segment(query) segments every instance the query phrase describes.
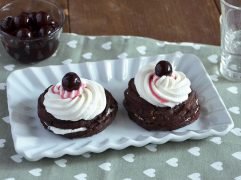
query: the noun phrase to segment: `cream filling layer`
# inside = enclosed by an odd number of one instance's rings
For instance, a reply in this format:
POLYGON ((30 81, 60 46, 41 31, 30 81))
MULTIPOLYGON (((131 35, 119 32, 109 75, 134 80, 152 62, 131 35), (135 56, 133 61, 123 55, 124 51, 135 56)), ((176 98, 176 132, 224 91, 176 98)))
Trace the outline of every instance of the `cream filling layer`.
POLYGON ((49 127, 47 128, 56 134, 61 134, 62 135, 72 133, 84 131, 88 130, 87 129, 86 127, 82 127, 74 129, 62 129, 51 126, 47 126, 49 127))
MULTIPOLYGON (((47 128, 56 134, 60 134, 62 135, 72 133, 84 131, 88 130, 87 129, 86 127, 82 127, 74 129, 64 129, 58 128, 51 126, 49 126, 45 123, 46 126, 48 126, 47 128)), ((112 112, 113 112, 114 109, 109 108, 107 112, 107 116, 108 115, 112 112)))

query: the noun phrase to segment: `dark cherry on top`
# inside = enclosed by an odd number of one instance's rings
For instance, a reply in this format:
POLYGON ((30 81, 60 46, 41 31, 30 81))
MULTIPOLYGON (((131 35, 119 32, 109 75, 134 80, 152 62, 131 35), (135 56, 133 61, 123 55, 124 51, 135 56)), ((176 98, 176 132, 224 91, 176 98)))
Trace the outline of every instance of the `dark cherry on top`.
POLYGON ((160 77, 164 75, 167 76, 171 76, 172 72, 172 65, 167 61, 164 60, 160 61, 156 64, 155 69, 155 74, 160 77))
POLYGON ((31 31, 27 28, 21 28, 21 29, 17 31, 16 37, 18 37, 22 39, 29 39, 33 37, 31 36, 33 36, 31 31))
POLYGON ((14 25, 16 29, 27 28, 29 28, 30 24, 30 20, 27 13, 21 13, 23 14, 13 17, 14 21, 14 25))
POLYGON ((81 81, 79 77, 76 73, 72 72, 70 72, 66 74, 65 75, 62 79, 62 85, 64 90, 70 91, 74 90, 78 90, 81 85, 81 81))
POLYGON ((38 11, 40 12, 23 12, 17 16, 9 16, 2 20, 1 22, 1 26, 0 26, 3 31, 7 33, 17 37, 21 39, 29 39, 47 36, 57 29, 59 25, 58 24, 51 16, 51 15, 43 11, 38 11))

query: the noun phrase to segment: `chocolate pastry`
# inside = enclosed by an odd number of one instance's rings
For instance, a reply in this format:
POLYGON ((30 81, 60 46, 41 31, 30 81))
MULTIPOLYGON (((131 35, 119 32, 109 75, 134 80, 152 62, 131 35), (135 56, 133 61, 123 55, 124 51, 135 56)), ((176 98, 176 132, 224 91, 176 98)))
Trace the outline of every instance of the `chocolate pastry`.
MULTIPOLYGON (((104 91, 106 99, 106 105, 103 111, 92 119, 84 120, 86 119, 80 119, 75 121, 69 120, 64 120, 56 118, 53 114, 47 112, 44 102, 46 93, 48 93, 49 89, 54 86, 50 86, 39 96, 38 101, 38 115, 43 126, 48 130, 54 133, 53 128, 58 130, 64 133, 58 134, 68 138, 74 138, 87 137, 98 133, 105 129, 114 119, 116 115, 118 108, 117 102, 113 97, 109 91, 105 90, 104 91), (77 130, 80 129, 80 131, 77 130)), ((71 72, 65 75, 62 80, 62 85, 63 89, 69 92, 76 90, 80 87, 82 83, 80 79, 76 74, 71 72)))
MULTIPOLYGON (((193 122, 198 119, 200 112, 200 108, 197 95, 195 91, 190 89, 187 100, 173 107, 164 106, 160 107, 152 104, 140 96, 137 90, 133 77, 129 82, 127 88, 124 93, 124 99, 123 104, 128 113, 129 118, 145 129, 150 130, 174 130, 185 126, 193 122)), ((154 73, 150 77, 149 83, 151 81, 154 75, 155 75, 157 79, 163 76, 167 77, 172 75, 172 68, 169 62, 165 61, 161 61, 155 66, 154 73)), ((166 103, 167 101, 166 99, 158 97, 158 96, 150 86, 150 91, 154 97, 158 99, 161 102, 166 103)), ((172 77, 175 79, 177 77, 172 77)))
POLYGON ((139 96, 136 90, 134 83, 134 79, 129 80, 128 88, 124 94, 125 97, 124 102, 124 106, 127 111, 130 118, 139 125, 144 128, 148 130, 174 130, 185 126, 195 121, 199 117, 200 111, 196 92, 192 91, 189 95, 187 100, 181 104, 178 105, 173 108, 167 107, 158 107, 151 104, 139 96))
POLYGON ((74 121, 65 121, 57 119, 52 115, 46 111, 44 104, 43 106, 44 96, 48 89, 42 94, 41 94, 38 100, 38 115, 39 117, 41 122, 45 128, 52 132, 48 127, 51 126, 62 129, 77 129, 81 127, 84 127, 88 130, 72 133, 64 134, 63 136, 67 137, 73 139, 71 138, 85 137, 93 135, 98 133, 105 129, 114 119, 116 115, 118 107, 117 108, 117 103, 109 91, 105 90, 106 98, 107 102, 106 107, 102 113, 94 118, 94 119, 86 121, 87 120, 81 120, 73 122, 74 121))

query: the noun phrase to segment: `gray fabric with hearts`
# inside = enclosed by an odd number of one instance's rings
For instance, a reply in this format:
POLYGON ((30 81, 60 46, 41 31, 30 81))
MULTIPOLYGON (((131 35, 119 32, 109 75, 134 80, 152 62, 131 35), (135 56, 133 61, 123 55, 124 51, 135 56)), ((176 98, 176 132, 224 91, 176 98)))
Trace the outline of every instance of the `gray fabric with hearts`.
POLYGON ((77 156, 66 156, 56 159, 49 159, 45 158, 39 161, 33 162, 29 162, 16 153, 14 149, 8 115, 6 91, 6 80, 9 74, 15 70, 27 67, 26 65, 20 64, 8 56, 2 46, 0 46, 0 97, 1 101, 0 116, 0 179, 16 180, 39 179, 79 179, 83 180, 87 179, 92 180, 96 179, 115 180, 167 179, 241 179, 241 127, 240 114, 241 84, 228 81, 223 78, 219 75, 218 68, 219 56, 220 52, 219 47, 215 46, 189 43, 169 43, 141 37, 119 36, 100 36, 96 37, 90 36, 82 36, 64 33, 61 37, 60 45, 57 52, 50 58, 33 66, 42 66, 63 64, 92 61, 98 61, 108 59, 130 58, 144 56, 151 56, 159 54, 176 52, 187 53, 191 53, 197 55, 201 60, 214 83, 233 119, 235 126, 228 134, 222 137, 215 136, 200 140, 189 140, 182 142, 170 142, 160 145, 150 144, 144 147, 129 147, 123 150, 108 150, 100 154, 88 153, 77 156))

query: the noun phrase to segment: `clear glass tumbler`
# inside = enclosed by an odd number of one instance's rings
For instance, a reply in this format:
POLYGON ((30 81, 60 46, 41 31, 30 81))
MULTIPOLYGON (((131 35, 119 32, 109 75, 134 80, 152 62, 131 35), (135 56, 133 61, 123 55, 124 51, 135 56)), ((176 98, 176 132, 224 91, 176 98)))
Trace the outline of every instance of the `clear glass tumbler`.
POLYGON ((241 0, 221 0, 221 11, 222 15, 221 30, 221 58, 220 71, 223 76, 227 79, 233 81, 241 81, 241 0))

